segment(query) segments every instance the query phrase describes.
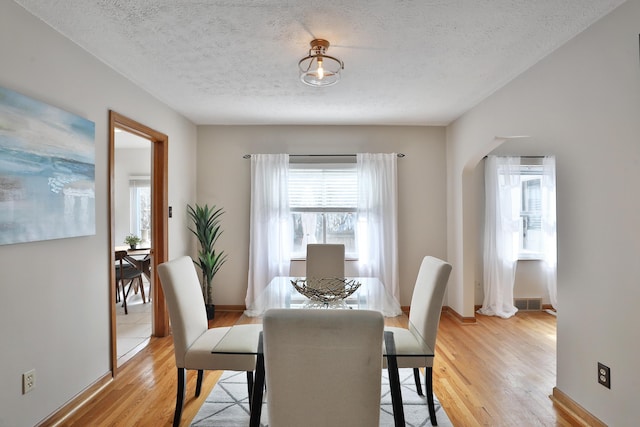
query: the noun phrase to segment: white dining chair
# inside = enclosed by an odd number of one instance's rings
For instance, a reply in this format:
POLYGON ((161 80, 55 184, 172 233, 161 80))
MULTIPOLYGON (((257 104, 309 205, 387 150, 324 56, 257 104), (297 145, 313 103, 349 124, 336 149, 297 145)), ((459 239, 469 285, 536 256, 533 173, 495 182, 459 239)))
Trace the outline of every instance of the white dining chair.
MULTIPOLYGON (((412 296, 409 317, 410 329, 388 327, 384 330, 393 332, 396 350, 400 353, 404 352, 411 353, 411 348, 420 348, 419 337, 434 350, 445 291, 452 267, 449 263, 434 257, 426 256, 422 261, 417 277, 412 296)), ((433 357, 397 357, 398 368, 413 368, 415 381, 418 394, 422 395, 419 368, 425 368, 425 381, 429 413, 432 425, 437 425, 433 395, 432 377, 433 357)))
MULTIPOLYGON (((256 363, 256 355, 212 354, 213 349, 231 328, 219 327, 209 329, 205 306, 197 273, 191 257, 185 256, 159 265, 157 269, 168 308, 174 343, 174 351, 178 377, 176 403, 173 426, 179 427, 185 394, 186 380, 186 370, 197 370, 196 398, 200 395, 204 370, 218 370, 247 371, 248 394, 251 395, 253 383, 253 373, 256 363)), ((246 330, 246 334, 239 334, 242 338, 234 343, 240 353, 257 349, 261 325, 242 325, 246 330)))
POLYGON ((316 427, 336 426, 365 427, 379 426, 381 391, 382 346, 384 321, 380 312, 366 310, 273 309, 266 312, 263 321, 263 343, 267 390, 268 394, 267 403, 270 427, 289 427, 293 426, 316 427))
POLYGON ((306 278, 343 278, 345 275, 345 246, 342 244, 308 244, 306 258, 306 278))

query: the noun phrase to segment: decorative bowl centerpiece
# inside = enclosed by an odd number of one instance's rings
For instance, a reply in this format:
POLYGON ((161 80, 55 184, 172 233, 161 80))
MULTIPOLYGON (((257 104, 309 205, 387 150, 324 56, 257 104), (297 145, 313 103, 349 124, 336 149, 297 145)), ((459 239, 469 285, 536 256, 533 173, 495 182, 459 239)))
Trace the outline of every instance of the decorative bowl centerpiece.
POLYGON ((327 303, 335 301, 344 300, 355 292, 362 284, 353 279, 337 278, 315 278, 311 278, 290 280, 292 284, 299 293, 312 300, 327 303))

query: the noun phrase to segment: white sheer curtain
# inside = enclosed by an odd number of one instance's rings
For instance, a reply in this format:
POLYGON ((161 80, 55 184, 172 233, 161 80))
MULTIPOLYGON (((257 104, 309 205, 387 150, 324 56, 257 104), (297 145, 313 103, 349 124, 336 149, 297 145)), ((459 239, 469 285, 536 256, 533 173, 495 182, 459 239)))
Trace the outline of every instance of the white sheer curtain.
POLYGON ((359 257, 358 267, 360 276, 375 277, 379 278, 392 296, 399 302, 397 223, 397 157, 396 153, 388 154, 380 154, 362 153, 357 155, 358 193, 358 220, 357 237, 359 257))
POLYGON ((551 305, 557 310, 557 249, 556 226, 556 176, 555 157, 551 156, 543 157, 543 164, 541 186, 541 204, 542 218, 541 225, 542 237, 543 263, 547 289, 549 293, 551 305))
POLYGON ((251 154, 251 199, 250 222, 250 244, 248 286, 245 304, 248 309, 275 276, 288 276, 290 267, 290 250, 292 227, 289 209, 288 182, 289 158, 288 154, 251 154))
POLYGON ((519 250, 519 234, 520 216, 519 203, 512 203, 515 198, 520 198, 520 157, 503 157, 489 156, 485 161, 485 221, 484 244, 484 301, 479 313, 507 318, 512 316, 517 312, 517 308, 513 305, 513 290, 515 279, 515 272, 519 250))

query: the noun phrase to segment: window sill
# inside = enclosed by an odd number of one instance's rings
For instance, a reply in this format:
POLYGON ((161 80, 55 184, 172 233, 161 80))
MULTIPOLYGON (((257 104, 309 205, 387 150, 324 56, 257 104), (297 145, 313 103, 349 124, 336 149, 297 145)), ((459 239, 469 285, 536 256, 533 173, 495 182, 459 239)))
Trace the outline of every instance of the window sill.
POLYGON ((518 257, 518 261, 542 261, 544 258, 542 254, 520 254, 518 257))
MULTIPOLYGON (((293 257, 289 260, 292 261, 306 261, 306 257, 302 256, 304 257, 293 257)), ((349 262, 352 261, 357 261, 360 259, 356 257, 345 257, 345 261, 349 262)))

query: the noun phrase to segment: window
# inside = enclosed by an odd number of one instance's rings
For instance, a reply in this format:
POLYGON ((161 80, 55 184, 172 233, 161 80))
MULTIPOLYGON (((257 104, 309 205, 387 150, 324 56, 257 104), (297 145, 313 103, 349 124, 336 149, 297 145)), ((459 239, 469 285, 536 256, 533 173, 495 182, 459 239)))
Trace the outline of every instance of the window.
POLYGON ((289 171, 289 199, 294 231, 293 233, 292 258, 304 258, 306 254, 306 244, 311 243, 340 243, 345 245, 345 253, 347 258, 357 258, 356 228, 357 224, 357 193, 358 189, 356 163, 323 164, 291 163, 289 171))
POLYGON ((543 250, 542 233, 542 193, 541 189, 542 175, 542 167, 535 165, 521 165, 520 169, 521 189, 520 197, 518 201, 520 205, 519 254, 519 259, 538 259, 542 257, 543 250))
POLYGON ((130 233, 134 234, 142 238, 142 245, 146 246, 150 244, 150 234, 151 204, 150 181, 149 177, 133 177, 129 179, 130 197, 130 233))

